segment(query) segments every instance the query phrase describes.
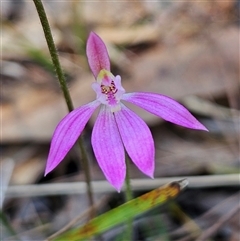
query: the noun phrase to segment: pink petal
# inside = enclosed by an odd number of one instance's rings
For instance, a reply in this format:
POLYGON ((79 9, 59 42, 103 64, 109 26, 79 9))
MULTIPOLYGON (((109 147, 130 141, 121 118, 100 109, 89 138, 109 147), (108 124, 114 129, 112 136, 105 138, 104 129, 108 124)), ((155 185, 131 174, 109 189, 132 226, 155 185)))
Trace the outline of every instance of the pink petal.
POLYGON ((164 119, 175 124, 189 128, 195 129, 204 130, 208 131, 205 126, 204 126, 183 106, 176 101, 167 96, 162 95, 153 93, 141 92, 134 92, 136 93, 132 93, 124 94, 122 98, 123 99, 134 104, 135 104, 151 113, 163 118, 164 119))
POLYGON ((106 46, 105 45, 101 38, 95 33, 93 32, 91 32, 88 38, 87 42, 86 51, 88 59, 89 65, 94 76, 95 76, 96 79, 98 75, 101 70, 104 69, 110 71, 110 62, 109 57, 106 46))
POLYGON ((100 112, 93 129, 92 136, 92 144, 95 155, 99 165, 110 184, 114 186, 119 192, 125 179, 126 168, 125 163, 125 158, 123 145, 120 137, 116 123, 114 118, 114 114, 104 105, 102 105, 100 112))
POLYGON ((63 159, 77 140, 83 130, 85 126, 92 114, 95 110, 100 104, 97 100, 92 102, 74 110, 64 117, 57 126, 54 132, 51 143, 50 150, 45 171, 45 176, 56 167, 63 159))
POLYGON ((153 178, 154 166, 154 158, 155 154, 153 137, 148 127, 144 121, 138 116, 122 104, 121 107, 121 111, 115 112, 115 116, 119 131, 126 150, 132 160, 139 169, 144 173, 149 176, 153 178))

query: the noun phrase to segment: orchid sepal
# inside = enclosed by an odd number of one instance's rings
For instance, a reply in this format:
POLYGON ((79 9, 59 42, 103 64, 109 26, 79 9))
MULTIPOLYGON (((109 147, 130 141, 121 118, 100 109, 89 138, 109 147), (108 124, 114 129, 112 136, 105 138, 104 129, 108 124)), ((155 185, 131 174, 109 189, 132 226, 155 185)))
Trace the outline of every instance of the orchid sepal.
POLYGON ((126 101, 136 105, 144 109, 149 112, 162 118, 165 120, 178 125, 188 128, 208 131, 206 127, 199 122, 185 107, 176 101, 169 97, 164 95, 146 92, 135 92, 129 93, 123 95, 122 99, 126 101))
POLYGON ((75 143, 85 127, 86 124, 90 118, 92 114, 101 103, 96 100, 74 110, 64 117, 59 123, 55 129, 52 139, 49 153, 45 170, 45 176, 50 172, 61 162, 72 147, 75 143))
POLYGON ((89 65, 92 72, 95 77, 96 80, 101 70, 106 69, 104 70, 110 71, 110 61, 107 49, 104 43, 100 37, 96 34, 93 32, 91 32, 88 38, 86 47, 86 51, 89 65))

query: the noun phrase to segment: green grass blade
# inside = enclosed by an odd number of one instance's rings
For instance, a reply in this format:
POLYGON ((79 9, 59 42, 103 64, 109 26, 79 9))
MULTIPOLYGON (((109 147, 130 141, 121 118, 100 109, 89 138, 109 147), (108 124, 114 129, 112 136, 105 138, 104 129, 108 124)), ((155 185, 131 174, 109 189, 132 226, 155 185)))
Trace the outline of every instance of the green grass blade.
POLYGON ((90 237, 94 235, 99 234, 119 224, 123 223, 132 218, 159 205, 161 205, 165 203, 169 200, 178 196, 179 193, 188 185, 188 181, 185 179, 179 181, 173 182, 158 188, 141 196, 130 201, 95 218, 91 220, 83 226, 71 230, 67 232, 55 239, 56 241, 65 240, 77 241, 78 240, 85 240, 90 237))

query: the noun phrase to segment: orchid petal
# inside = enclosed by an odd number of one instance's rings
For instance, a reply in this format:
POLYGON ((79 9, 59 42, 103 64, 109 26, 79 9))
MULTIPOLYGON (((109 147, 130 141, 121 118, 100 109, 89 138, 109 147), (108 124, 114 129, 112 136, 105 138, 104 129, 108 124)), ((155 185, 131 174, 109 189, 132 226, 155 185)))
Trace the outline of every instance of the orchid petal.
POLYGON ((91 32, 88 38, 87 42, 86 51, 90 68, 92 72, 96 79, 101 70, 104 69, 110 71, 110 62, 109 57, 106 46, 105 45, 101 38, 95 33, 93 32, 91 32))
POLYGON ((154 158, 155 154, 153 137, 148 127, 144 121, 133 112, 121 103, 121 111, 115 112, 115 117, 121 137, 127 152, 134 163, 142 172, 149 176, 153 178, 154 166, 154 158))
POLYGON ((49 154, 45 171, 45 176, 56 167, 63 159, 77 140, 84 128, 86 124, 95 110, 100 104, 97 100, 92 102, 74 110, 64 117, 61 121, 57 126, 54 132, 51 143, 49 154))
POLYGON ((204 130, 208 131, 187 109, 176 101, 167 96, 162 95, 153 93, 139 92, 133 92, 135 93, 131 93, 125 94, 123 95, 122 99, 131 103, 135 104, 140 107, 150 112, 151 113, 163 118, 164 119, 175 124, 189 128, 195 129, 204 130))
POLYGON ((103 172, 106 178, 112 186, 113 185, 119 192, 121 188, 125 178, 126 169, 125 162, 125 158, 123 145, 120 137, 116 123, 114 118, 114 114, 111 112, 109 108, 104 105, 102 105, 97 119, 94 126, 92 133, 92 145, 94 153, 99 165, 103 172))

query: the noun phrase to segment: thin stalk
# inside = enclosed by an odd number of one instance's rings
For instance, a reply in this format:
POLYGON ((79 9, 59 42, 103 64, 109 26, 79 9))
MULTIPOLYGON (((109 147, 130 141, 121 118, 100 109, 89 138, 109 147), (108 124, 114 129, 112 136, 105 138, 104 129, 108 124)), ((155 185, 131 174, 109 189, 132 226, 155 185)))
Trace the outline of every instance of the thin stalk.
POLYGON ((33 0, 34 3, 36 7, 41 23, 45 36, 49 50, 55 69, 61 88, 64 95, 64 96, 69 112, 73 110, 74 109, 73 105, 68 89, 63 71, 60 64, 55 44, 52 35, 49 23, 46 14, 44 7, 41 1, 42 0, 33 0))
MULTIPOLYGON (((84 146, 84 141, 83 143, 82 137, 79 137, 78 144, 80 148, 82 155, 82 157, 81 162, 84 169, 85 176, 85 180, 87 185, 87 194, 89 199, 89 203, 92 207, 94 206, 93 193, 92 185, 91 180, 90 170, 89 166, 88 157, 86 150, 84 146)), ((90 217, 93 218, 95 215, 95 210, 94 207, 90 213, 90 217)))
POLYGON ((125 192, 125 196, 126 202, 132 200, 133 198, 133 194, 131 186, 130 174, 129 170, 130 160, 128 156, 126 154, 126 172, 125 187, 126 188, 125 192))
MULTIPOLYGON (((127 202, 133 199, 133 194, 131 186, 130 175, 129 169, 130 161, 129 157, 126 154, 126 170, 125 187, 125 201, 127 202)), ((129 219, 127 223, 127 227, 126 240, 132 240, 133 234, 133 219, 129 219)))
MULTIPOLYGON (((72 101, 67 85, 63 71, 60 64, 58 56, 57 51, 52 35, 49 23, 46 14, 44 7, 41 1, 42 0, 33 0, 34 3, 38 13, 40 20, 45 36, 51 57, 55 68, 59 83, 63 93, 69 112, 73 110, 74 109, 72 101)), ((87 155, 86 151, 84 147, 82 138, 80 137, 78 142, 82 153, 82 166, 83 166, 86 179, 87 188, 87 192, 89 200, 89 204, 92 205, 94 204, 93 199, 90 173, 89 168, 88 162, 87 155)))

